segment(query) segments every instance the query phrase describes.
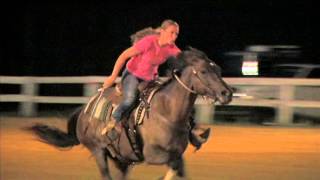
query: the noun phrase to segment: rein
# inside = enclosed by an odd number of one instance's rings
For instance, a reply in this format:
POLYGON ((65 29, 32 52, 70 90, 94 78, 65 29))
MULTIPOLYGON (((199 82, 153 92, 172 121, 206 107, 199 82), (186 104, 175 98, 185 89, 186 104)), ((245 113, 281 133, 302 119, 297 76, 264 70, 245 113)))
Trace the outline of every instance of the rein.
MULTIPOLYGON (((174 77, 178 82, 181 86, 191 93, 198 95, 198 93, 190 88, 184 83, 182 81, 177 75, 175 72, 177 71, 175 69, 173 72, 174 77)), ((207 84, 203 82, 203 81, 199 76, 196 70, 194 69, 193 68, 193 73, 205 87, 210 89, 207 84)), ((204 100, 208 100, 208 98, 207 97, 202 95, 202 97, 204 100)), ((215 97, 214 99, 213 97, 215 103, 216 100, 215 97)), ((210 65, 212 65, 211 63, 210 65)))
POLYGON ((183 87, 188 91, 194 94, 197 94, 197 92, 193 90, 186 86, 176 74, 174 70, 173 74, 175 78, 178 82, 181 86, 182 84, 182 88, 183 87))
MULTIPOLYGON (((187 85, 183 83, 179 77, 177 76, 175 72, 177 71, 175 69, 173 73, 173 74, 175 78, 179 83, 181 85, 188 91, 195 94, 199 94, 197 92, 188 87, 187 86, 187 85)), ((193 68, 192 67, 192 71, 194 75, 198 78, 202 85, 203 85, 207 88, 210 89, 208 85, 205 83, 203 81, 199 76, 197 71, 193 68)))
POLYGON ((193 71, 194 75, 198 78, 202 85, 209 89, 211 88, 206 84, 208 83, 206 83, 202 80, 198 74, 198 72, 197 71, 193 69, 193 71))

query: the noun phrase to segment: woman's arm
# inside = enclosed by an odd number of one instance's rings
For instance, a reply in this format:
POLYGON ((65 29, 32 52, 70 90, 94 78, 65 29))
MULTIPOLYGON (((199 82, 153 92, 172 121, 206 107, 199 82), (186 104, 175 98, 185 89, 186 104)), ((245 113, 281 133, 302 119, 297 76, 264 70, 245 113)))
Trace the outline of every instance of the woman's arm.
POLYGON ((132 46, 132 47, 129 48, 122 52, 116 61, 111 75, 107 77, 105 81, 104 82, 103 87, 104 89, 109 87, 113 85, 114 82, 118 76, 119 73, 126 62, 130 58, 140 53, 136 48, 132 46))

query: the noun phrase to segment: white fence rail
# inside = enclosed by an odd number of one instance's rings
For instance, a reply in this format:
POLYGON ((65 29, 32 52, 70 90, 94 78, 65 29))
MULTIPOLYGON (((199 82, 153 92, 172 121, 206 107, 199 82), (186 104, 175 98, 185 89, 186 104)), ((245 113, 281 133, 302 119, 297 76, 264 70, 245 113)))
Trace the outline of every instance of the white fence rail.
MULTIPOLYGON (((280 124, 291 124, 293 117, 293 108, 320 108, 320 79, 297 79, 279 78, 275 79, 269 78, 223 78, 230 86, 235 87, 240 90, 238 95, 244 95, 241 97, 235 97, 230 105, 243 106, 263 106, 275 108, 277 113, 276 121, 280 124), (311 92, 305 93, 304 87, 311 88, 311 92), (300 93, 299 97, 296 95, 300 93)), ((21 85, 20 92, 19 94, 0 94, 0 103, 13 102, 20 102, 19 113, 24 116, 32 116, 36 115, 36 107, 37 103, 47 103, 78 104, 82 104, 87 102, 90 96, 94 94, 101 85, 105 77, 101 76, 87 76, 65 77, 40 77, 28 76, 24 77, 8 76, 0 76, 0 85, 9 84, 21 85), (39 84, 83 84, 83 96, 39 96, 39 84)), ((207 113, 207 119, 212 119, 213 106, 208 104, 204 113, 207 113)), ((201 104, 205 103, 199 98, 196 103, 201 104)))

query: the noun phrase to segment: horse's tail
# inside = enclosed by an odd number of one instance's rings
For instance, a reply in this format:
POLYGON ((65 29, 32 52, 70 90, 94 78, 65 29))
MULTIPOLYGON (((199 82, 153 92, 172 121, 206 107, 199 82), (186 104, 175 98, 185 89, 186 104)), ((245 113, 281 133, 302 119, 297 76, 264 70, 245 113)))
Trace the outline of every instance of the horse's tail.
POLYGON ((26 129, 32 132, 38 136, 42 142, 58 147, 60 147, 64 148, 74 146, 80 144, 80 143, 76 135, 76 127, 79 115, 80 115, 82 109, 80 108, 73 113, 69 119, 67 127, 68 130, 67 133, 57 128, 42 124, 36 124, 26 129))

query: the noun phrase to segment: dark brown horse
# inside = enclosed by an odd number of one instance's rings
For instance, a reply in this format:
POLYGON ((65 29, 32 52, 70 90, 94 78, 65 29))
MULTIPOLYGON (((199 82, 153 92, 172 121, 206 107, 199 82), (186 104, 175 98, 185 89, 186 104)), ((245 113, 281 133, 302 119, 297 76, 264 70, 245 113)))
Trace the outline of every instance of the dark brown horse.
MULTIPOLYGON (((189 123, 189 117, 198 95, 206 96, 218 101, 223 104, 229 103, 232 98, 232 92, 228 86, 222 79, 219 67, 213 62, 202 52, 191 47, 189 50, 183 51, 173 61, 172 77, 156 92, 150 103, 149 115, 144 117, 142 124, 137 127, 138 140, 141 146, 141 158, 133 150, 129 140, 121 133, 118 143, 120 158, 113 156, 106 140, 107 136, 100 133, 106 122, 94 119, 91 114, 85 112, 84 108, 75 113, 69 121, 68 126, 68 132, 66 133, 56 128, 39 124, 29 128, 40 137, 43 142, 59 147, 70 147, 81 143, 89 149, 95 157, 103 179, 112 179, 109 170, 107 160, 109 159, 116 166, 116 179, 126 179, 128 172, 128 168, 132 162, 145 162, 149 164, 166 165, 170 168, 163 179, 171 179, 175 176, 185 178, 185 172, 183 155, 188 145, 189 123)), ((113 87, 107 90, 109 94, 114 95, 113 87)), ((131 114, 129 119, 134 118, 131 114)))

